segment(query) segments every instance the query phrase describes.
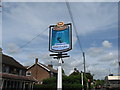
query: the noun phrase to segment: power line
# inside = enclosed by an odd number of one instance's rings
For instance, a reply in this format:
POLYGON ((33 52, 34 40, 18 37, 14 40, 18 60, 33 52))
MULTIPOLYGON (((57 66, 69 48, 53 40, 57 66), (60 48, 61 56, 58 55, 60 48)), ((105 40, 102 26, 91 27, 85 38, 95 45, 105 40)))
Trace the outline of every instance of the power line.
MULTIPOLYGON (((83 52, 82 45, 81 45, 80 39, 79 39, 78 32, 77 32, 77 29, 74 20, 73 16, 70 8, 69 2, 67 2, 67 0, 66 0, 66 6, 67 6, 68 10, 72 22, 73 22, 73 27, 74 27, 77 38, 78 39, 78 44, 79 44, 80 49, 81 49, 83 56, 83 62, 84 62, 84 73, 86 73, 86 68, 85 67, 87 67, 85 66, 85 53, 83 52)), ((85 75, 85 74, 84 75, 85 75)), ((85 88, 85 87, 84 88, 85 88)))
POLYGON ((74 20, 71 9, 70 8, 69 2, 66 0, 66 5, 70 16, 72 23, 73 21, 73 26, 76 34, 77 40, 78 38, 78 43, 81 50, 83 52, 82 46, 79 38, 76 26, 74 20))
POLYGON ((39 36, 43 33, 48 29, 48 27, 45 29, 40 33, 29 41, 25 44, 20 47, 21 48, 22 48, 29 44, 30 43, 39 36))
MULTIPOLYGON (((29 44, 35 39, 41 35, 43 33, 48 30, 48 27, 44 29, 44 30, 34 37, 29 41, 27 42, 23 45, 16 49, 20 49, 23 48, 29 44)), ((13 50, 14 53, 16 50, 13 50)))

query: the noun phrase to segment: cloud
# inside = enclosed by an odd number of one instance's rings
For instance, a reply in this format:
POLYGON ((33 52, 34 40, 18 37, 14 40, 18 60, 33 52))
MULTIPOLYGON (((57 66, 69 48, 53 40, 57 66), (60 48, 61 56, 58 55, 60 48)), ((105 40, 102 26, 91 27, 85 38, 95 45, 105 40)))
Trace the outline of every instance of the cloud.
POLYGON ((117 7, 109 3, 110 4, 105 4, 105 5, 104 7, 104 3, 80 3, 79 7, 75 2, 76 6, 73 7, 73 4, 69 5, 72 6, 70 7, 76 10, 72 10, 73 16, 73 17, 77 17, 75 18, 74 18, 77 24, 76 25, 79 30, 80 28, 79 33, 81 35, 86 35, 86 34, 100 30, 108 30, 112 28, 116 27, 117 24, 117 7), (116 13, 113 14, 110 14, 110 7, 112 7, 112 11, 116 13), (84 10, 85 7, 88 10, 84 10), (114 21, 111 21, 111 19, 114 19, 114 21), (116 23, 116 25, 114 24, 112 23, 116 23), (77 14, 75 13, 78 12, 77 14), (116 19, 113 18, 115 18, 116 16, 116 19), (78 22, 80 23, 77 23, 78 22))
POLYGON ((108 52, 104 51, 108 49, 106 48, 112 48, 112 42, 111 44, 108 40, 104 40, 102 43, 101 41, 102 45, 103 46, 99 47, 96 46, 88 48, 87 53, 89 56, 95 57, 103 55, 108 52))
POLYGON ((108 62, 113 61, 119 58, 118 57, 117 55, 112 53, 113 52, 110 52, 106 54, 101 57, 98 61, 104 62, 108 62))
POLYGON ((2 18, 1 7, 0 10, 0 47, 2 47, 2 18))
POLYGON ((87 51, 88 55, 94 57, 100 56, 100 55, 104 53, 104 49, 100 47, 90 47, 87 51))
POLYGON ((111 48, 112 47, 112 43, 110 43, 110 42, 106 40, 102 42, 103 47, 107 48, 111 48))
POLYGON ((40 55, 37 53, 33 53, 29 54, 28 58, 32 60, 36 59, 34 58, 39 58, 40 60, 40 55))
POLYGON ((2 39, 0 42, 0 47, 2 47, 2 39))
POLYGON ((119 66, 117 65, 118 57, 118 50, 113 49, 112 44, 112 43, 107 40, 106 40, 102 42, 101 43, 101 47, 100 45, 99 47, 97 42, 96 45, 93 47, 89 47, 91 48, 85 49, 87 50, 86 57, 86 61, 88 65, 87 66, 89 67, 86 67, 86 71, 90 71, 94 74, 96 75, 93 77, 98 78, 100 75, 103 80, 106 74, 106 76, 109 75, 109 71, 108 68, 109 70, 109 65, 113 67, 110 69, 114 71, 111 73, 117 73, 117 69, 115 69, 119 66))
MULTIPOLYGON (((98 1, 94 0, 67 0, 70 2, 118 2, 120 0, 96 0, 98 1)), ((65 0, 60 0, 62 1, 56 0, 17 0, 17 2, 65 2, 65 0)), ((16 2, 16 0, 3 0, 3 2, 16 2)))
POLYGON ((6 49, 7 53, 12 54, 17 54, 21 52, 22 51, 18 48, 20 47, 18 46, 14 43, 9 43, 8 45, 7 43, 7 48, 6 49))
POLYGON ((110 75, 107 73, 109 73, 107 69, 106 68, 98 67, 93 67, 91 70, 92 74, 94 74, 94 78, 99 78, 104 80, 105 76, 110 75), (100 76, 101 76, 101 77, 100 78, 100 76))
POLYGON ((119 68, 119 64, 118 60, 114 60, 108 65, 113 66, 117 68, 119 68))
MULTIPOLYGON (((61 20, 66 22, 71 22, 68 11, 66 7, 65 3, 62 3, 62 7, 60 9, 59 7, 59 3, 50 3, 49 5, 45 3, 41 3, 37 4, 38 3, 32 4, 22 3, 18 4, 17 2, 17 7, 15 8, 12 7, 15 5, 11 4, 6 4, 5 2, 4 6, 7 7, 8 11, 10 11, 10 13, 7 13, 4 15, 11 19, 11 21, 13 20, 20 23, 17 24, 21 25, 21 30, 24 30, 25 33, 18 33, 23 36, 24 36, 27 34, 29 34, 29 38, 32 34, 33 37, 35 34, 32 29, 34 29, 34 31, 39 32, 41 30, 43 30, 43 27, 47 26, 53 23, 55 24, 59 21, 61 20), (29 30, 24 28, 28 27, 30 30, 28 31, 29 30), (45 5, 46 6, 49 7, 46 9, 45 5), (56 8, 56 11, 54 11, 54 8, 56 8), (47 10, 48 8, 50 10, 47 10), (22 26, 25 25, 24 27, 22 26), (8 7, 9 6, 11 7, 8 7)), ((118 16, 116 16, 117 11, 115 6, 111 4, 108 4, 104 5, 104 3, 71 3, 70 6, 71 6, 71 10, 73 14, 74 19, 78 30, 78 34, 82 35, 82 34, 86 35, 86 34, 94 32, 92 31, 105 30, 109 30, 106 28, 113 28, 115 24, 113 23, 117 22, 117 18, 113 18, 118 16), (113 12, 115 13, 110 13, 113 12)), ((6 12, 2 11, 4 12, 3 14, 6 12)), ((27 35, 26 38, 28 37, 27 35)), ((16 26, 17 28, 17 25, 16 26)))
POLYGON ((41 58, 42 62, 47 65, 52 63, 55 68, 56 68, 56 66, 60 65, 58 64, 58 60, 57 59, 53 59, 53 57, 49 55, 51 54, 49 53, 45 53, 43 54, 42 54, 40 58, 41 58))

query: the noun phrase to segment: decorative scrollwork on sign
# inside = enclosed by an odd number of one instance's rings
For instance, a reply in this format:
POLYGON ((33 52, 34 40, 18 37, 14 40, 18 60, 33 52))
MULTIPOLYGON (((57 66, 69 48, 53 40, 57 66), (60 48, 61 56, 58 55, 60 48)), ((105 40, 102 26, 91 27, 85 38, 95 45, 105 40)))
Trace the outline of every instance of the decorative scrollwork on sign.
POLYGON ((57 25, 54 26, 53 30, 57 30, 57 31, 61 30, 65 30, 67 27, 68 26, 63 23, 65 22, 58 22, 57 25))

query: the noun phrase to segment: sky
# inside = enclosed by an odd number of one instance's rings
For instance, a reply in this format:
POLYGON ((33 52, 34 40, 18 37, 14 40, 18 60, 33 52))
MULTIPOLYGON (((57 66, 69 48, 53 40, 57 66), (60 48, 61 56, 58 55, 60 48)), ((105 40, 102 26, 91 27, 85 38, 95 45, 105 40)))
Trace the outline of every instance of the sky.
MULTIPOLYGON (((26 66, 26 65, 30 65, 34 64, 35 60, 35 58, 38 58, 40 63, 42 63, 46 65, 51 64, 51 60, 54 67, 56 70, 59 62, 48 55, 51 53, 48 49, 49 35, 49 28, 47 28, 51 25, 54 25, 59 22, 62 21, 65 23, 73 23, 70 17, 67 6, 66 7, 66 2, 10 2, 6 0, 5 2, 2 2, 2 10, 1 17, 2 19, 0 23, 2 23, 2 29, 0 33, 1 34, 2 34, 0 46, 1 46, 3 50, 2 52, 7 55, 11 56, 17 60, 17 61, 26 66)), ((85 52, 86 60, 86 71, 91 73, 92 74, 93 74, 95 79, 103 79, 112 72, 114 75, 118 74, 118 19, 118 2, 114 2, 110 1, 112 2, 71 2, 69 3, 71 12, 72 12, 73 17, 77 31, 83 51, 85 52)), ((80 49, 77 37, 76 36, 75 29, 73 26, 72 31, 72 46, 73 44, 72 50, 67 53, 71 56, 69 58, 65 58, 62 66, 65 71, 65 74, 68 75, 73 72, 74 68, 76 68, 80 71, 83 71, 83 59, 81 49, 80 49)))

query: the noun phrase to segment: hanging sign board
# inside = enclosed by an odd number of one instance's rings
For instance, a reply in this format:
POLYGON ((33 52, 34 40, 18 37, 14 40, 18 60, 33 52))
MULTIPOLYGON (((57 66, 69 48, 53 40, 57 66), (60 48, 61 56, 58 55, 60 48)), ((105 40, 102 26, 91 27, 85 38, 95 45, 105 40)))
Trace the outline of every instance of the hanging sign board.
POLYGON ((52 25, 50 26, 49 37, 49 51, 54 52, 59 52, 57 53, 62 52, 66 52, 72 49, 72 27, 71 23, 67 24, 64 24, 64 22, 61 22, 57 23, 57 25, 52 25))

